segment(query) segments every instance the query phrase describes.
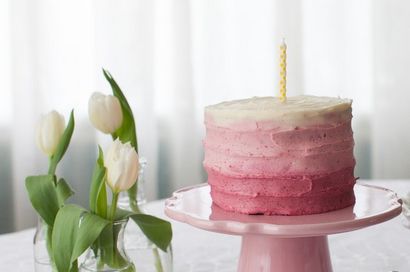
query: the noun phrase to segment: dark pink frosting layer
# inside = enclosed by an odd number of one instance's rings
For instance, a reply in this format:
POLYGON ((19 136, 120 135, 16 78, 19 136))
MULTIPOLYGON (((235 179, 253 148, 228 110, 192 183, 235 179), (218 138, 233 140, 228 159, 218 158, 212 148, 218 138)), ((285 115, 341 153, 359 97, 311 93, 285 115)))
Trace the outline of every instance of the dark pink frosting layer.
POLYGON ((316 196, 340 188, 346 187, 350 188, 354 185, 356 180, 353 175, 354 168, 350 167, 333 173, 321 175, 297 175, 281 176, 266 178, 241 178, 224 175, 211 169, 208 169, 208 183, 212 186, 213 190, 223 193, 252 197, 266 196, 283 197, 316 196))
POLYGON ((355 197, 353 192, 353 188, 352 186, 343 191, 330 191, 321 195, 306 197, 282 197, 262 196, 254 198, 240 195, 226 194, 216 191, 211 186, 211 194, 213 202, 225 210, 242 213, 251 214, 280 215, 303 215, 321 213, 344 208, 353 205, 355 202, 355 197))

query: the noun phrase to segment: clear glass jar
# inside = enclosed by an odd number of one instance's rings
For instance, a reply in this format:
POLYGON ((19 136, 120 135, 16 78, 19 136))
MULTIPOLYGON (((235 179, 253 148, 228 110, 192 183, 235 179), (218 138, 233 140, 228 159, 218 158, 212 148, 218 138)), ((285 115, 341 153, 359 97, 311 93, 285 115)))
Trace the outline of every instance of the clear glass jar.
POLYGON ((91 248, 89 248, 85 258, 80 267, 80 271, 87 272, 85 271, 102 272, 135 272, 135 268, 134 265, 126 253, 124 246, 124 231, 128 221, 128 219, 125 220, 115 221, 104 229, 91 248))
MULTIPOLYGON (((134 221, 130 220, 125 230, 125 235, 124 239, 125 243, 125 249, 128 255, 133 262, 138 272, 173 272, 173 259, 172 246, 170 245, 166 252, 165 252, 158 248, 150 241, 146 237, 134 221)), ((144 193, 145 177, 144 173, 147 163, 146 159, 140 157, 140 164, 141 166, 137 183, 138 185, 137 196, 135 200, 138 205, 139 212, 145 213, 144 205, 147 201, 144 193)), ((133 211, 130 203, 130 199, 127 193, 123 191, 120 195, 118 206, 122 209, 133 211)))
POLYGON ((48 226, 41 217, 38 217, 38 221, 36 230, 33 241, 34 260, 35 272, 49 272, 56 271, 56 269, 53 269, 52 261, 51 260, 48 249, 51 242, 51 231, 48 226))

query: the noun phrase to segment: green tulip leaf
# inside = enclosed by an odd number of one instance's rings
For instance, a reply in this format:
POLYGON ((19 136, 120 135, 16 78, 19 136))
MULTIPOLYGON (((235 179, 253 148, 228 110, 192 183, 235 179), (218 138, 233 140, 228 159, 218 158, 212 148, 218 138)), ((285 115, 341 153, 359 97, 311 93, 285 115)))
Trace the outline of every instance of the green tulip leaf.
POLYGON ((68 198, 75 194, 74 193, 74 192, 66 181, 62 178, 58 181, 56 189, 57 195, 59 202, 60 206, 62 206, 68 198))
POLYGON ((73 254, 72 259, 73 261, 79 257, 86 249, 90 247, 99 236, 102 231, 110 222, 99 216, 89 213, 84 213, 81 222, 80 227, 78 232, 75 246, 73 250, 73 254))
POLYGON ((136 149, 138 154, 138 147, 135 122, 131 108, 126 98, 118 85, 112 76, 109 72, 103 69, 103 73, 106 79, 109 83, 112 89, 113 95, 119 99, 121 105, 123 116, 123 121, 121 127, 117 129, 115 133, 118 137, 123 143, 130 142, 132 146, 136 149))
POLYGON ((104 166, 103 150, 99 146, 99 155, 97 160, 95 166, 92 178, 90 191, 89 202, 90 210, 95 214, 99 215, 104 218, 108 217, 107 216, 107 195, 105 181, 105 177, 106 169, 104 166))
POLYGON ((99 236, 102 231, 110 222, 96 215, 90 213, 81 207, 70 204, 61 208, 57 214, 53 228, 52 239, 53 258, 59 272, 67 272, 75 270, 73 267, 73 263, 75 264, 78 257, 89 247, 90 247, 99 236))
POLYGON ((70 118, 67 126, 64 131, 58 144, 55 152, 51 158, 50 163, 49 175, 50 174, 54 174, 57 167, 57 165, 63 157, 69 145, 74 129, 75 124, 74 119, 74 113, 75 112, 71 111, 70 118))
POLYGON ((33 207, 44 221, 50 226, 53 226, 55 218, 60 206, 57 194, 55 188, 55 175, 41 175, 39 176, 30 176, 26 178, 25 183, 29 198, 33 207))
POLYGON ((136 214, 132 212, 127 210, 122 209, 117 207, 116 210, 113 221, 118 221, 123 220, 130 217, 131 215, 136 214))
POLYGON ((139 227, 149 240, 153 243, 159 248, 165 252, 167 249, 172 239, 172 228, 169 222, 159 218, 150 215, 142 214, 134 214, 130 216, 139 227))

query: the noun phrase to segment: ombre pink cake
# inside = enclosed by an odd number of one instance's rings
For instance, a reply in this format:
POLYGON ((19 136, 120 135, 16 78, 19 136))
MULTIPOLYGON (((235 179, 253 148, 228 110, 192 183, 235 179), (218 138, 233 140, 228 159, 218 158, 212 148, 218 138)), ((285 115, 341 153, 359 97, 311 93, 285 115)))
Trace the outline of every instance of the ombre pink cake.
POLYGON ((205 107, 206 136, 204 142, 205 155, 204 166, 207 171, 213 202, 225 210, 248 214, 283 215, 297 215, 321 213, 343 208, 353 205, 355 201, 353 189, 356 179, 354 175, 355 160, 353 153, 354 142, 351 126, 351 100, 338 98, 307 96, 287 97, 286 103, 274 97, 258 97, 221 103, 205 107))

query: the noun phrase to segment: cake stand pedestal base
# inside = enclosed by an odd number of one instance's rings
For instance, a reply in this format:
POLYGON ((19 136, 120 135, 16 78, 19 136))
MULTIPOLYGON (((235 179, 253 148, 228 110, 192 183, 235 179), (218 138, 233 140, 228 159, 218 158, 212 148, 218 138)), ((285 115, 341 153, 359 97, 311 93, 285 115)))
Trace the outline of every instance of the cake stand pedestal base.
POLYGON ((288 238, 278 238, 267 235, 244 235, 242 238, 242 244, 238 268, 238 272, 260 271, 261 272, 299 272, 304 271, 327 272, 332 272, 327 236, 288 238))
POLYGON ((342 209, 326 213, 300 216, 276 216, 250 215, 228 212, 213 204, 210 194, 210 188, 207 184, 189 187, 176 191, 173 196, 166 201, 165 214, 174 219, 208 231, 242 236, 242 244, 238 270, 240 272, 332 272, 327 236, 333 234, 353 231, 390 220, 401 213, 401 201, 393 191, 379 187, 361 184, 356 184, 354 190, 356 201, 355 205, 342 209))

